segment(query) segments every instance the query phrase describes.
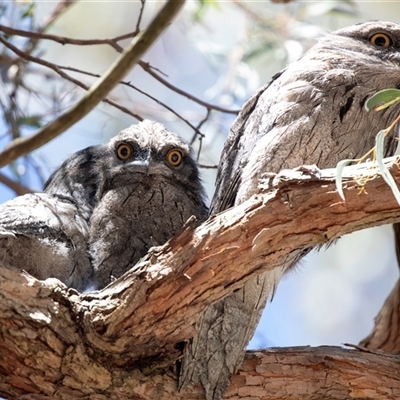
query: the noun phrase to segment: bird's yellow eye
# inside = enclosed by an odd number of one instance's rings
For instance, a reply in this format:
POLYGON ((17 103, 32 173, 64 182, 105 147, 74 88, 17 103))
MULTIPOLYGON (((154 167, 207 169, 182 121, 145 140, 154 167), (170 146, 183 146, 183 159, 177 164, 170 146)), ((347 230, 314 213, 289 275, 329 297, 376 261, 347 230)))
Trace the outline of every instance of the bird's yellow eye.
POLYGON ((378 47, 382 47, 386 48, 392 45, 393 43, 393 41, 391 37, 385 33, 377 33, 373 35, 369 40, 371 43, 378 47))
POLYGON ((183 157, 182 153, 181 151, 176 149, 171 149, 167 154, 166 158, 168 162, 171 166, 176 167, 180 165, 182 161, 183 157))
POLYGON ((133 151, 131 146, 125 143, 121 143, 123 144, 119 144, 116 150, 117 157, 121 160, 126 160, 132 155, 133 151))

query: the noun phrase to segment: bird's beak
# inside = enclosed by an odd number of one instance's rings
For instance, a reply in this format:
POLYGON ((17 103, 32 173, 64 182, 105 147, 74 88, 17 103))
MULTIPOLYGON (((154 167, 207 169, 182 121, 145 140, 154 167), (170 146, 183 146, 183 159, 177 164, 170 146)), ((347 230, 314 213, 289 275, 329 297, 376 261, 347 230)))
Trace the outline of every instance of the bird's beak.
POLYGON ((171 172, 168 168, 161 163, 155 161, 150 158, 145 159, 135 160, 128 164, 128 166, 130 173, 136 174, 135 173, 143 174, 148 176, 153 175, 158 175, 169 176, 171 172))
POLYGON ((130 169, 132 173, 140 173, 148 175, 150 170, 150 164, 151 164, 149 159, 144 159, 140 160, 135 160, 129 163, 129 169, 130 169))

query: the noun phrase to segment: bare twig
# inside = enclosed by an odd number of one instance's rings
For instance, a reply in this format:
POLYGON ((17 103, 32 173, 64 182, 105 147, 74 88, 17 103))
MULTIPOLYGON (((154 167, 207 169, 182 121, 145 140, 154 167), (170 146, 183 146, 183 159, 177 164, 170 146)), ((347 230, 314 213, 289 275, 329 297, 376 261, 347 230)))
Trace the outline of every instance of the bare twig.
POLYGON ((197 98, 189 93, 186 92, 178 88, 167 81, 165 79, 155 72, 153 67, 149 63, 139 60, 138 65, 165 86, 179 94, 209 109, 226 113, 233 114, 237 115, 241 110, 231 110, 215 105, 209 103, 197 98))
POLYGON ((200 156, 202 149, 203 139, 205 136, 206 135, 202 134, 201 133, 199 130, 203 124, 207 121, 210 115, 211 111, 210 109, 207 109, 207 113, 205 117, 200 121, 196 130, 191 141, 191 145, 192 145, 197 135, 199 138, 199 145, 197 155, 197 161, 199 161, 200 156))
MULTIPOLYGON (((64 45, 66 44, 81 45, 96 45, 105 44, 109 45, 119 52, 123 52, 123 49, 117 42, 121 40, 137 36, 136 31, 110 39, 96 39, 84 40, 68 38, 50 34, 38 33, 16 29, 0 25, 0 31, 10 35, 16 35, 26 37, 35 37, 43 39, 51 40, 64 45)), ((206 102, 177 87, 170 83, 157 73, 155 68, 150 65, 149 63, 139 60, 138 65, 158 81, 171 90, 208 109, 218 111, 225 113, 237 115, 240 110, 232 110, 206 102)))
POLYGON ((198 164, 199 168, 208 169, 217 169, 218 167, 218 165, 214 164, 215 165, 203 164, 198 164))
POLYGON ((184 122, 198 134, 204 136, 200 131, 185 118, 180 115, 180 114, 170 107, 153 96, 133 85, 129 82, 121 82, 121 84, 123 84, 135 90, 149 98, 158 104, 162 106, 168 110, 178 118, 184 122))
MULTIPOLYGON (((57 6, 54 9, 37 31, 39 34, 45 32, 68 8, 76 2, 76 0, 63 0, 58 2, 57 6)), ((32 52, 36 47, 40 37, 32 37, 31 35, 31 39, 26 47, 26 51, 32 52)))
POLYGON ((0 183, 1 183, 8 187, 15 192, 18 196, 30 193, 33 193, 33 189, 32 191, 31 189, 26 187, 18 182, 14 181, 6 176, 0 173, 0 183))
POLYGON ((58 118, 50 123, 35 134, 29 137, 16 139, 8 145, 6 149, 0 152, 0 168, 19 157, 37 148, 46 143, 73 125, 87 114, 112 90, 122 77, 126 75, 133 66, 159 36, 168 25, 184 4, 184 0, 169 0, 160 11, 144 32, 140 39, 131 44, 114 63, 110 68, 90 89, 83 98, 58 118))
MULTIPOLYGON (((132 89, 136 91, 149 98, 169 111, 173 114, 179 119, 186 123, 189 127, 195 131, 195 135, 199 134, 200 135, 204 136, 199 130, 199 126, 197 127, 190 123, 187 119, 183 117, 177 112, 172 108, 163 102, 146 92, 140 89, 131 83, 132 82, 123 81, 118 82, 122 85, 127 86, 132 89)), ((59 69, 75 72, 94 77, 100 77, 101 75, 93 73, 79 69, 71 67, 58 66, 59 69)), ((200 125, 204 122, 204 119, 200 125)), ((209 113, 206 114, 209 115, 209 113)))
MULTIPOLYGON (((89 86, 65 73, 62 69, 67 69, 74 70, 74 69, 66 67, 59 66, 55 64, 33 56, 26 52, 22 51, 1 36, 0 37, 0 42, 4 44, 8 48, 22 58, 29 61, 46 67, 54 71, 58 74, 64 79, 73 83, 77 86, 82 88, 89 91, 89 86)), ((105 97, 102 101, 111 105, 130 115, 140 121, 144 119, 141 116, 133 112, 113 101, 105 97)), ((97 77, 101 77, 98 74, 97 77)))
POLYGON ((53 41, 64 45, 68 44, 73 45, 100 45, 105 44, 109 45, 119 52, 123 52, 123 48, 116 43, 119 41, 136 37, 139 32, 135 31, 109 39, 91 39, 83 40, 63 37, 61 36, 39 32, 27 31, 13 28, 2 25, 0 25, 0 30, 6 34, 11 35, 15 35, 24 37, 28 37, 38 39, 45 39, 53 41))
POLYGON ((135 32, 139 33, 140 31, 140 25, 143 14, 145 3, 146 0, 140 0, 141 2, 141 8, 139 12, 139 15, 137 19, 136 28, 135 32))
MULTIPOLYGON (((23 113, 19 108, 16 100, 18 91, 21 87, 26 89, 25 83, 23 79, 23 75, 24 71, 23 64, 20 59, 11 60, 11 64, 6 58, 6 64, 15 65, 19 66, 14 71, 12 80, 13 86, 6 94, 8 98, 8 106, 4 105, 3 109, 5 118, 11 130, 13 139, 20 138, 20 128, 18 120, 23 113)), ((57 20, 76 0, 59 0, 56 6, 49 15, 45 18, 43 24, 36 29, 39 33, 43 32, 57 20)), ((30 54, 35 50, 39 39, 31 37, 25 44, 25 48, 23 51, 30 54)), ((30 26, 32 27, 34 19, 33 13, 29 13, 30 19, 30 26)), ((28 5, 28 9, 32 7, 28 5)))
POLYGON ((39 29, 38 32, 43 32, 49 28, 55 21, 57 19, 72 5, 76 3, 76 0, 64 0, 60 1, 52 12, 39 29))
POLYGON ((205 117, 200 121, 195 130, 195 132, 192 138, 190 143, 191 145, 193 144, 196 137, 197 136, 199 136, 200 144, 198 152, 197 159, 198 160, 200 155, 202 142, 201 142, 205 135, 200 132, 200 129, 203 124, 209 119, 211 112, 212 111, 208 108, 207 107, 207 112, 205 117))

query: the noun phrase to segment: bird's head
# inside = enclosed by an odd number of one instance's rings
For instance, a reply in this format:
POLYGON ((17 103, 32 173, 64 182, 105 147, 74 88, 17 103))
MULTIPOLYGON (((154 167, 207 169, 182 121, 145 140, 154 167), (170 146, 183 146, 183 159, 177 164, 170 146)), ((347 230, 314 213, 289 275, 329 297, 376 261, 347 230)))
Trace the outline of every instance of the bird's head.
POLYGON ((395 79, 395 83, 400 82, 400 73, 397 81, 390 73, 399 73, 400 69, 400 24, 386 21, 370 21, 363 23, 357 24, 338 30, 319 39, 318 43, 310 49, 303 58, 306 62, 315 60, 320 61, 325 61, 328 68, 341 68, 349 70, 354 70, 355 74, 367 74, 374 73, 378 75, 381 74, 380 79, 383 84, 392 84, 395 79), (390 76, 384 76, 387 72, 390 76))
POLYGON ((143 184, 156 185, 162 182, 168 182, 173 185, 183 187, 187 191, 202 193, 202 187, 196 162, 192 156, 190 146, 176 134, 167 130, 163 125, 145 119, 137 125, 133 125, 123 130, 104 147, 105 159, 103 174, 103 192, 125 186, 134 185, 139 182, 143 184))
POLYGON ((398 24, 386 21, 369 21, 369 22, 357 24, 349 27, 344 28, 334 32, 334 36, 345 39, 339 42, 345 51, 350 50, 363 54, 370 57, 376 57, 382 60, 386 60, 394 62, 400 65, 400 25, 398 24))

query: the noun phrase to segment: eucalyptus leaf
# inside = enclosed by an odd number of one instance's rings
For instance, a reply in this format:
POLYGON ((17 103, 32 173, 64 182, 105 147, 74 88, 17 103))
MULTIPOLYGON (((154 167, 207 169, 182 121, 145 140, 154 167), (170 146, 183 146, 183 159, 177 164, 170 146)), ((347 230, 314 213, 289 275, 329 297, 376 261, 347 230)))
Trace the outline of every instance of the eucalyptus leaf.
POLYGON ((206 12, 210 7, 210 6, 218 10, 220 9, 219 5, 217 1, 218 0, 198 0, 199 4, 199 6, 194 16, 194 20, 199 21, 203 20, 204 16, 206 12))
POLYGON ((399 101, 400 101, 400 97, 399 97, 397 98, 396 98, 381 105, 375 108, 375 111, 380 111, 386 108, 387 108, 393 104, 394 104, 399 101))
POLYGON ((376 137, 376 158, 379 170, 383 178, 388 185, 391 189, 394 196, 400 206, 400 192, 395 181, 383 161, 384 157, 384 145, 385 135, 387 131, 386 129, 379 131, 376 137))
POLYGON ((385 89, 376 93, 367 100, 365 104, 365 109, 368 111, 380 105, 379 110, 380 110, 389 106, 397 101, 400 101, 400 89, 385 89))
POLYGON ((29 17, 31 17, 33 15, 35 4, 34 2, 31 2, 27 7, 21 17, 23 19, 29 17))
POLYGON ((16 122, 18 126, 28 126, 36 128, 40 128, 42 125, 41 121, 43 118, 43 116, 41 115, 32 115, 30 116, 25 116, 17 119, 16 122))
POLYGON ((336 167, 336 175, 335 180, 336 188, 340 197, 345 201, 342 184, 343 174, 343 168, 349 165, 356 160, 350 159, 346 159, 339 162, 336 167))

